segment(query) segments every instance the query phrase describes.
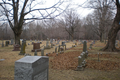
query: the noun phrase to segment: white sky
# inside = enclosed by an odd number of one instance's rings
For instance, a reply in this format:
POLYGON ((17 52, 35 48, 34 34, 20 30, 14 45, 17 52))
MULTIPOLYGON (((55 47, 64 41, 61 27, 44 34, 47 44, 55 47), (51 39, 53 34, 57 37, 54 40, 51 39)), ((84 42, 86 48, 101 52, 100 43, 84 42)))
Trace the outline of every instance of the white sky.
MULTIPOLYGON (((88 0, 69 0, 70 1, 64 4, 69 4, 69 3, 73 5, 69 6, 72 8, 76 8, 75 9, 78 13, 78 15, 79 13, 81 17, 84 17, 88 14, 93 11, 94 10, 92 10, 85 8, 79 7, 75 5, 74 4, 83 5, 81 4, 85 3, 84 5, 88 4, 86 3, 85 2, 87 1, 88 3, 88 0)), ((44 6, 43 4, 41 7, 43 6, 44 7, 49 7, 53 5, 59 1, 60 0, 45 0, 44 6)))

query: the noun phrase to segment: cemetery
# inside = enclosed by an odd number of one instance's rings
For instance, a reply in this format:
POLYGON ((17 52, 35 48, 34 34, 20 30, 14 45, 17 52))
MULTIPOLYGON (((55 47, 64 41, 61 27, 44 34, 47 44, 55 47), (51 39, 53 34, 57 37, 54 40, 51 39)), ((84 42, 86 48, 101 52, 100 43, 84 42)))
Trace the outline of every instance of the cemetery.
MULTIPOLYGON (((25 50, 21 51, 24 48, 20 48, 20 51, 13 51, 14 47, 14 46, 10 44, 10 45, 3 47, 1 45, 0 50, 0 80, 36 80, 39 78, 41 78, 43 80, 43 78, 45 78, 45 80, 56 80, 60 78, 62 78, 59 80, 97 80, 95 79, 102 80, 108 80, 106 79, 113 80, 111 79, 119 80, 119 78, 120 72, 119 74, 120 68, 120 56, 119 52, 107 52, 99 51, 100 48, 105 46, 105 43, 101 43, 100 41, 96 41, 96 42, 97 43, 93 44, 92 49, 89 49, 91 42, 86 41, 86 43, 76 45, 75 47, 71 47, 76 44, 71 41, 67 43, 64 43, 66 46, 66 51, 65 49, 62 53, 61 49, 59 49, 59 45, 61 45, 61 47, 64 41, 65 40, 60 40, 59 44, 54 44, 56 45, 52 47, 54 48, 46 49, 45 50, 43 46, 46 46, 46 41, 44 40, 40 46, 40 51, 36 52, 38 51, 32 52, 31 50, 33 49, 34 45, 26 45, 25 50), (21 76, 26 76, 25 78, 28 76, 32 76, 34 76, 26 79, 22 78, 21 76), (23 52, 25 54, 19 55, 19 54, 23 52), (41 67, 39 64, 43 64, 42 65, 41 67), (43 60, 42 63, 41 62, 42 58, 43 60), (55 49, 55 48, 57 48, 56 52, 55 49), (38 64, 40 66, 38 67, 37 67, 38 64), (42 75, 44 75, 44 77, 41 76, 42 75), (39 67, 40 67, 42 68, 39 69, 39 67), (45 57, 46 60, 44 60, 45 57), (29 64, 29 65, 27 64, 28 62, 29 64), (34 66, 35 64, 36 64, 36 66, 34 66), (34 62, 38 61, 35 63, 34 62), (26 53, 26 57, 25 55, 26 53), (46 61, 47 59, 47 63, 46 61), (23 68, 24 66, 24 70, 23 68)), ((26 44, 31 42, 27 40, 26 43, 26 44)), ((120 44, 118 44, 119 48, 117 49, 120 49, 120 44)), ((78 42, 75 43, 79 43, 79 40, 78 42)))
POLYGON ((0 80, 120 80, 120 0, 44 0, 1 0, 0 3, 0 80))

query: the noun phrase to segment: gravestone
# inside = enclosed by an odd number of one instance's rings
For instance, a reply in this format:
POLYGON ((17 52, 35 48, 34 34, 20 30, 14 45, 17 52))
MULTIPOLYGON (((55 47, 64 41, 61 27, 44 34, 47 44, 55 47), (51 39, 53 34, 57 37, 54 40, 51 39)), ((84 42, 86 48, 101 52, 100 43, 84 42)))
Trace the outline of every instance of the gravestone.
POLYGON ((34 56, 37 56, 37 50, 35 50, 34 56))
POLYGON ((35 52, 36 49, 38 53, 40 50, 41 52, 40 47, 40 43, 33 43, 33 50, 30 51, 35 52))
POLYGON ((22 43, 21 47, 21 51, 20 51, 19 55, 24 55, 25 53, 26 41, 27 40, 23 40, 22 43))
POLYGON ((44 49, 41 49, 41 56, 44 56, 44 49))
POLYGON ((2 47, 4 47, 4 42, 2 40, 2 47))
POLYGON ((13 45, 14 41, 15 40, 11 39, 11 45, 13 45))
POLYGON ((84 41, 83 46, 83 52, 86 52, 87 50, 87 43, 88 42, 84 41))
POLYGON ((57 47, 55 47, 55 53, 57 53, 57 47))
POLYGON ((78 56, 78 65, 76 70, 81 71, 84 69, 82 65, 82 57, 80 56, 78 56))
POLYGON ((89 49, 92 49, 92 45, 93 45, 91 42, 89 49))
POLYGON ((45 49, 50 49, 51 48, 49 44, 49 40, 47 40, 46 43, 45 49))
POLYGON ((13 51, 20 51, 20 48, 19 50, 20 46, 19 44, 15 44, 14 47, 13 51))
POLYGON ((8 46, 9 45, 9 41, 6 41, 5 44, 5 46, 8 46))
POLYGON ((48 80, 48 74, 49 62, 49 58, 46 56, 27 56, 23 57, 23 58, 16 61, 15 64, 15 69, 14 80, 48 80))

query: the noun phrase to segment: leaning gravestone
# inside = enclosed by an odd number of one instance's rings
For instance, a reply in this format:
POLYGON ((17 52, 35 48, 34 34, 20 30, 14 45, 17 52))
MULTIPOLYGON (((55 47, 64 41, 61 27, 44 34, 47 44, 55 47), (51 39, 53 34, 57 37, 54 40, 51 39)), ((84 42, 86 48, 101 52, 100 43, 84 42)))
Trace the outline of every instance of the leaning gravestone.
POLYGON ((15 64, 15 69, 14 80, 48 80, 48 74, 49 62, 49 58, 46 56, 27 56, 23 57, 23 58, 16 61, 15 64))

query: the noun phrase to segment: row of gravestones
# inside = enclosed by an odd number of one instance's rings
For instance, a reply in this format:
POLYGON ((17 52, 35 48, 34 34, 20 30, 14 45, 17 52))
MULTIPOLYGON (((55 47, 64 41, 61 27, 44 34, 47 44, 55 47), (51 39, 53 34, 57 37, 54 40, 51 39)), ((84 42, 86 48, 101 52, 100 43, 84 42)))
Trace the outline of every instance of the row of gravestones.
MULTIPOLYGON (((5 46, 12 45, 14 44, 14 40, 12 38, 11 40, 11 44, 9 41, 5 41, 5 46)), ((2 40, 2 47, 4 47, 4 42, 2 40)))
POLYGON ((83 51, 80 55, 79 57, 78 55, 78 66, 76 70, 81 71, 82 69, 83 71, 86 64, 85 58, 86 59, 88 55, 87 46, 87 41, 84 41, 83 44, 83 51))
MULTIPOLYGON (((15 62, 15 69, 14 80, 48 80, 48 76, 49 62, 49 58, 46 56, 26 56, 20 59, 15 62)), ((86 43, 84 43, 83 52, 83 54, 82 52, 80 57, 79 55, 78 65, 78 69, 76 70, 83 70, 83 66, 85 66, 85 59, 87 56, 87 47, 86 43)), ((61 46, 64 46, 65 44, 63 41, 61 46)), ((41 52, 42 54, 42 49, 41 52)))

